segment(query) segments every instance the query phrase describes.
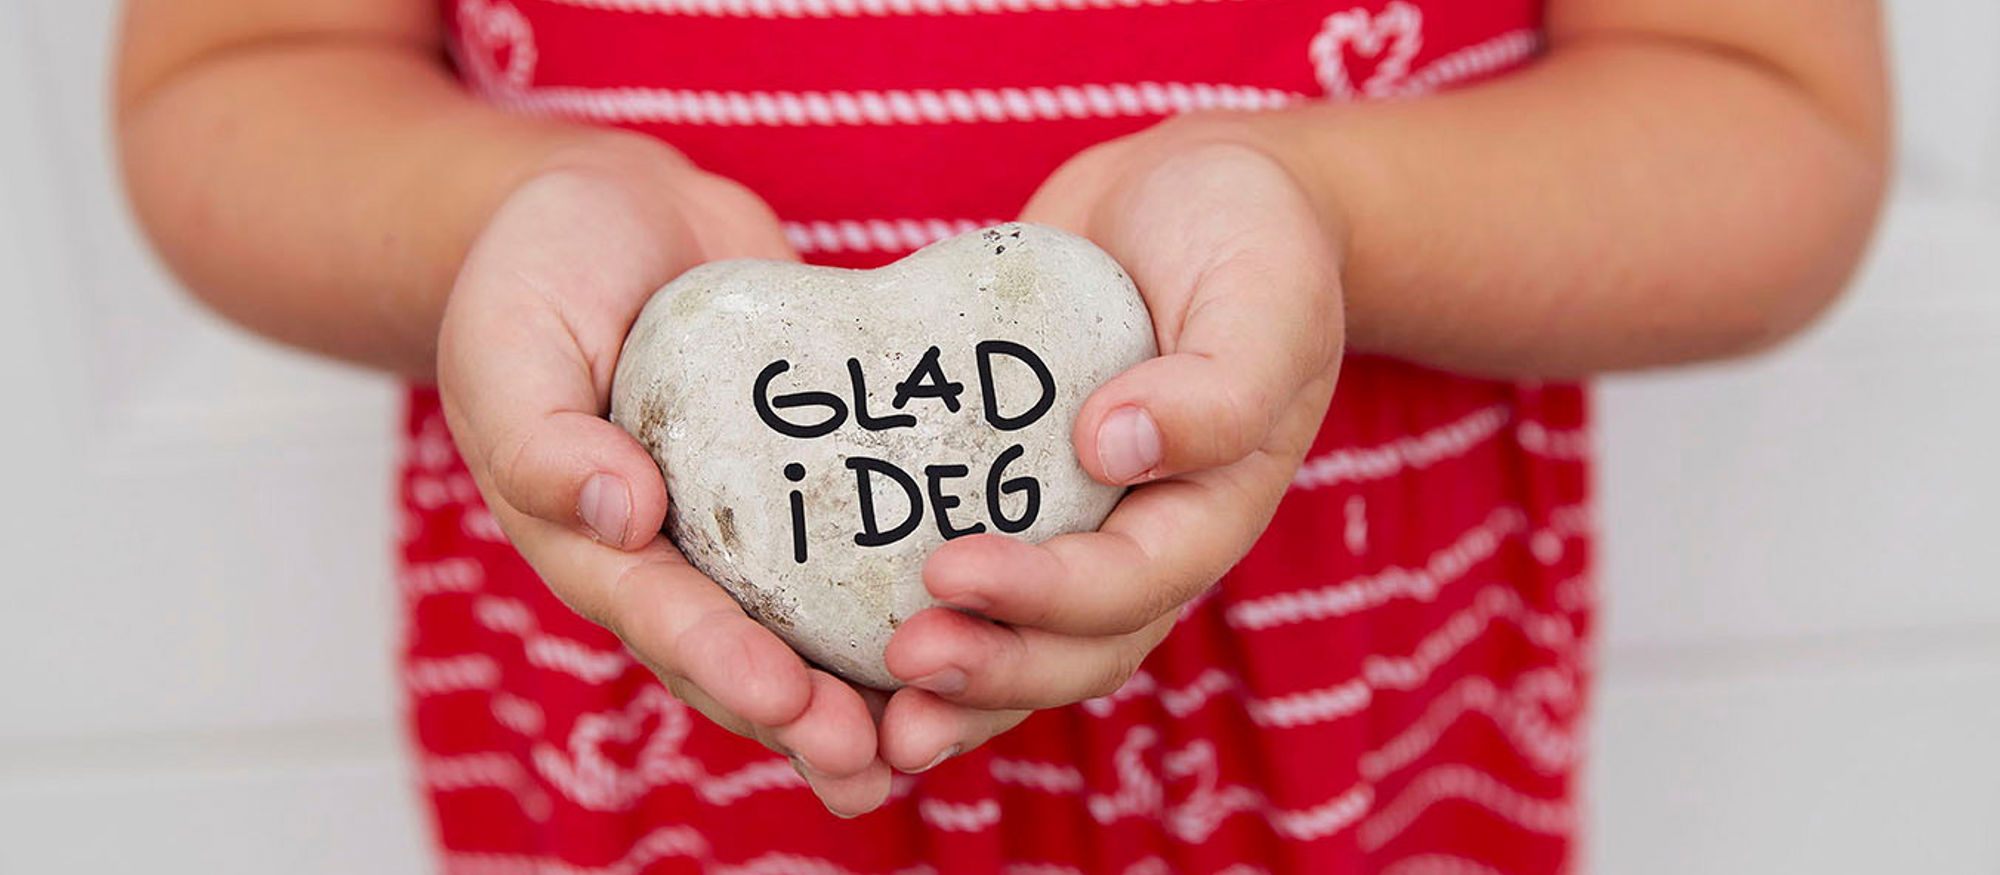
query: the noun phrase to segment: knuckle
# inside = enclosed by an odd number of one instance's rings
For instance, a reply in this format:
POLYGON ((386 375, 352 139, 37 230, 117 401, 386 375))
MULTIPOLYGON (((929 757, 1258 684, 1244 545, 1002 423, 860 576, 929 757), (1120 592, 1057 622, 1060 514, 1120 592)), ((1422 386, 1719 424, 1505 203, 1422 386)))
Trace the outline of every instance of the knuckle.
POLYGON ((590 622, 606 629, 636 652, 631 629, 627 628, 622 611, 613 603, 602 595, 590 592, 588 587, 580 586, 566 580, 545 578, 545 582, 551 593, 569 609, 590 622))
POLYGON ((713 723, 731 733, 761 743, 777 752, 778 748, 769 738, 762 728, 744 719, 723 707, 697 685, 683 678, 667 674, 660 674, 661 679, 671 695, 713 723))
POLYGON ((525 497, 531 494, 531 446, 534 442, 534 430, 528 429, 503 440, 489 459, 489 472, 499 497, 519 511, 534 514, 533 508, 526 506, 525 497))
POLYGON ((1155 596, 1149 594, 1143 603, 1136 607, 1128 609, 1111 617, 1094 631, 1101 635, 1127 635, 1144 628, 1153 618, 1158 616, 1152 604, 1160 600, 1155 596))
POLYGON ((1135 583, 1131 597, 1115 609, 1106 613, 1096 631, 1102 635, 1130 635, 1145 628, 1167 613, 1175 609, 1182 600, 1177 595, 1181 588, 1166 581, 1149 576, 1135 583))
POLYGON ((658 643, 669 659, 669 667, 679 673, 686 674, 697 669, 699 661, 705 656, 711 657, 725 653, 731 656, 738 655, 732 650, 726 650, 732 643, 729 637, 733 630, 726 617, 700 617, 685 626, 680 633, 658 643))
POLYGON ((1337 361, 1343 347, 1342 333, 1329 307, 1305 307, 1297 324, 1300 334, 1294 346, 1294 366, 1296 372, 1310 377, 1324 373, 1337 361))
POLYGON ((758 663, 754 656, 760 636, 768 635, 761 627, 736 610, 715 607, 692 614, 679 624, 680 632, 661 645, 669 655, 669 668, 734 701, 747 689, 757 686, 758 663))
POLYGON ((1137 671, 1143 659, 1143 653, 1126 646, 1121 642, 1106 659, 1101 661, 1084 689, 1084 698, 1097 698, 1111 695, 1124 686, 1137 671))
POLYGON ((1047 629, 1058 629, 1079 624, 1078 609, 1068 602, 1069 595, 1059 588, 1051 591, 1013 594, 1009 597, 1020 603, 1029 615, 1021 625, 1047 629))
POLYGON ((1128 628, 1124 630, 1126 634, 1139 632, 1178 609, 1187 599, 1184 595, 1188 587, 1178 582, 1166 580, 1158 580, 1148 586, 1146 603, 1143 614, 1132 617, 1128 628))
POLYGON ((1222 575, 1201 574, 1183 581, 1174 587, 1175 594, 1173 603, 1166 613, 1172 612, 1177 616, 1191 603, 1202 597, 1218 584, 1222 575))
POLYGON ((617 636, 635 655, 660 672, 678 673, 680 662, 666 658, 673 655, 670 647, 661 647, 662 643, 673 644, 665 627, 666 613, 658 610, 645 610, 637 603, 646 589, 642 578, 656 568, 666 564, 664 560, 652 559, 631 564, 610 581, 610 586, 592 595, 567 592, 577 587, 558 588, 558 594, 573 610, 617 636))
POLYGON ((1213 457, 1220 461, 1233 461, 1256 449, 1268 428, 1267 404, 1262 390, 1237 383, 1219 383, 1214 400, 1214 416, 1210 419, 1213 457))
POLYGON ((1047 688, 1047 679, 1040 660, 1019 631, 1009 630, 1002 643, 990 652, 990 668, 972 671, 972 683, 979 698, 988 699, 987 706, 1037 708, 1051 704, 1040 700, 1048 698, 1042 694, 1047 688))
POLYGON ((1178 604, 1174 594, 1179 590, 1172 583, 1160 560, 1141 543, 1127 536, 1121 536, 1122 540, 1116 542, 1122 553, 1114 586, 1107 589, 1125 594, 1124 602, 1106 613, 1099 635, 1128 635, 1146 627, 1178 604))
POLYGON ((631 610, 628 606, 639 589, 636 579, 647 563, 634 563, 613 579, 609 588, 593 597, 571 591, 581 588, 562 586, 551 580, 550 585, 560 598, 581 616, 613 633, 631 649, 645 658, 658 660, 638 643, 647 636, 647 612, 631 610))

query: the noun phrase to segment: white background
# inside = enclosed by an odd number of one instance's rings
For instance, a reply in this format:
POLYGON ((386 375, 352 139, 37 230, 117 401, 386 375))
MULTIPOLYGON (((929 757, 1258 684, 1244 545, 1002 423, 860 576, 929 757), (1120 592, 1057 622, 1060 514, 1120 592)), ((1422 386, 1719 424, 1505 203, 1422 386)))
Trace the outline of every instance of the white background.
MULTIPOLYGON (((9 569, 0 598, 0 872, 423 872, 423 837, 401 758, 389 656, 395 628, 388 559, 394 389, 381 379, 310 361, 228 331, 176 295, 136 242, 109 173, 100 100, 111 0, 7 0, 0 12, 0 313, 0 551, 9 569)), ((2000 873, 2000 386, 2000 5, 1987 0, 1901 0, 1893 9, 1904 121, 1900 190, 1858 289, 1828 322, 1782 353, 1753 363, 1604 381, 1599 396, 1608 624, 1591 771, 1593 869, 1603 873, 2000 873)))

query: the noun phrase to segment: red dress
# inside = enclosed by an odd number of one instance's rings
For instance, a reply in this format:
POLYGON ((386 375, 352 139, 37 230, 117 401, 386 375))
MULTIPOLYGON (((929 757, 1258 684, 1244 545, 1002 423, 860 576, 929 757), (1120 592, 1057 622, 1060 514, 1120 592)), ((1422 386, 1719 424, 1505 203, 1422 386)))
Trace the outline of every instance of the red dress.
MULTIPOLYGON (((783 759, 715 727, 676 701, 606 633, 564 609, 504 541, 455 453, 433 392, 412 391, 403 482, 408 691, 422 779, 433 805, 444 870, 467 873, 1179 873, 1551 873, 1569 869, 1577 826, 1574 788, 1587 675, 1590 605, 1583 393, 1575 386, 1474 381, 1376 358, 1352 357, 1316 444, 1266 535, 1115 695, 1048 712, 922 776, 899 776, 885 808, 849 822, 828 816, 783 759)), ((939 236, 1015 214, 1039 180, 1081 147, 1204 107, 1260 111, 1313 100, 1408 97, 1498 74, 1533 59, 1541 11, 1528 0, 953 0, 446 0, 457 62, 474 89, 505 106, 654 133, 767 198, 808 260, 847 266, 876 266, 939 236)))

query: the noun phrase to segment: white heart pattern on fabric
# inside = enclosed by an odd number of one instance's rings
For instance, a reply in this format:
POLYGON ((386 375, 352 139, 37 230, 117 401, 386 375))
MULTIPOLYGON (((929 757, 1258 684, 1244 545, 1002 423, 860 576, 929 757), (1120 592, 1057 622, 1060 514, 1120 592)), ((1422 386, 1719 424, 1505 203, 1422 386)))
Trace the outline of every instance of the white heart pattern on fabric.
POLYGON ((1377 14, 1358 7, 1329 15, 1307 49, 1318 79, 1328 96, 1341 100, 1395 96, 1408 73, 1411 62, 1422 46, 1422 12, 1403 0, 1392 0, 1377 14), (1357 72, 1349 70, 1349 55, 1359 59, 1374 59, 1373 69, 1357 84, 1357 72))
POLYGON ((460 23, 461 43, 458 47, 458 61, 480 88, 487 92, 525 89, 531 84, 538 57, 532 27, 525 16, 507 0, 459 0, 457 13, 460 23))

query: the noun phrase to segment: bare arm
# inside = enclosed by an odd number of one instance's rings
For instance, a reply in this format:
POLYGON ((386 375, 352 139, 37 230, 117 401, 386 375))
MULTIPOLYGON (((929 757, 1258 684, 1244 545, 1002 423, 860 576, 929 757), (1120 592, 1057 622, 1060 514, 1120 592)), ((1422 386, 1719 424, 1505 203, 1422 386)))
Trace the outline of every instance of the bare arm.
POLYGON ((461 451, 510 538, 564 600, 611 629, 688 700, 725 725, 801 755, 813 786, 842 811, 866 810, 888 793, 887 764, 914 771, 946 751, 970 749, 1035 709, 1113 690, 1172 626, 1173 608, 1213 582, 1261 532, 1333 395, 1343 343, 1438 366, 1493 374, 1570 374, 1747 352, 1795 330, 1833 298, 1859 254, 1883 187, 1886 120, 1876 10, 1869 0, 1553 0, 1550 55, 1522 74, 1455 94, 1410 103, 1323 106, 1251 117, 1188 117, 1086 152, 1052 176, 1027 215, 1084 230, 1119 257, 1149 296, 1164 354, 1101 386, 1076 422, 1078 458, 1099 480, 1138 484, 1104 528, 1033 545, 977 536, 947 543, 925 571, 932 594, 1006 623, 980 625, 953 611, 931 611, 902 626, 887 658, 900 677, 956 680, 900 690, 881 715, 879 760, 864 701, 788 653, 659 538, 665 487, 646 452, 601 418, 618 341, 647 294, 675 272, 707 258, 788 251, 774 220, 740 189, 691 171, 672 151, 637 138, 502 115, 458 93, 442 68, 426 0, 283 3, 254 0, 132 0, 119 97, 128 180, 142 220, 179 274, 219 311, 283 341, 421 376, 436 373, 461 451))
POLYGON ((1753 351, 1799 328, 1836 295, 1859 255, 1877 209, 1885 167, 1886 114, 1876 12, 1870 0, 1553 0, 1549 55, 1518 75, 1449 95, 1403 103, 1319 106, 1257 116, 1190 116, 1085 152, 1056 173, 1029 204, 1028 216, 1082 230, 1107 247, 1132 274, 1151 306, 1162 354, 1100 386, 1080 412, 1073 436, 1081 463, 1102 481, 1137 484, 1099 530, 1032 544, 981 534, 948 542, 929 559, 924 582, 937 599, 1005 622, 987 624, 941 608, 904 622, 887 649, 888 667, 913 684, 890 700, 881 726, 883 756, 901 769, 980 744, 1035 710, 1115 691, 1173 626, 1180 606, 1233 566, 1263 530, 1328 409, 1346 339, 1355 348, 1461 371, 1502 375, 1563 375, 1693 360, 1753 351))
POLYGON ((128 188, 147 231, 187 284, 219 311, 261 333, 316 351, 436 381, 454 438, 485 499, 511 541, 559 598, 612 631, 676 693, 721 725, 791 754, 829 807, 849 812, 872 808, 887 793, 890 769, 877 758, 873 721, 859 693, 803 662, 658 536, 667 499, 660 472, 643 448, 601 416, 618 345, 643 301, 667 279, 701 261, 732 256, 788 257, 791 252, 771 211, 742 187, 700 172, 669 148, 641 136, 524 118, 488 108, 462 92, 448 75, 430 0, 131 0, 117 97, 128 188))
POLYGON ((1570 375, 1723 356, 1759 349, 1799 328, 1838 294, 1864 247, 1885 182, 1889 125, 1878 10, 1872 0, 1555 0, 1548 11, 1550 54, 1523 74, 1431 100, 1312 110, 1269 119, 1286 160, 1345 231, 1349 342, 1355 347, 1453 369, 1508 375, 1570 375))
MULTIPOLYGON (((1250 119, 1345 233, 1349 337, 1355 347, 1451 368, 1506 374, 1569 374, 1703 358, 1755 349, 1799 327, 1834 295, 1858 256, 1883 185, 1887 120, 1877 11, 1871 0, 1777 0, 1754 4, 1657 0, 1557 0, 1550 10, 1551 55, 1523 74, 1461 93, 1408 103, 1322 107, 1250 119)), ((466 96, 442 69, 438 28, 428 3, 392 0, 337 4, 264 4, 235 0, 134 0, 127 23, 118 96, 127 178, 142 219, 167 259, 210 304, 258 331, 319 351, 427 376, 441 301, 467 245, 490 211, 520 181, 558 160, 666 160, 638 137, 503 114, 466 96)))
POLYGON ((450 285, 472 240, 503 199, 528 177, 568 164, 673 165, 673 151, 639 136, 533 119, 492 109, 463 92, 446 69, 434 4, 421 0, 352 0, 336 3, 276 3, 253 0, 133 0, 128 4, 115 97, 121 151, 129 197, 158 249, 191 290, 220 312, 260 333, 319 352, 430 380, 439 319, 450 285))

